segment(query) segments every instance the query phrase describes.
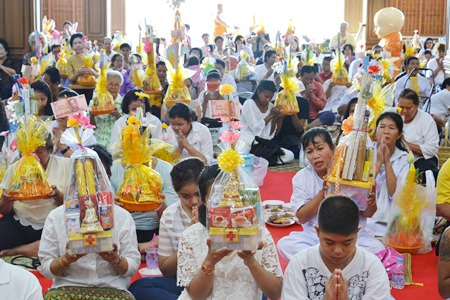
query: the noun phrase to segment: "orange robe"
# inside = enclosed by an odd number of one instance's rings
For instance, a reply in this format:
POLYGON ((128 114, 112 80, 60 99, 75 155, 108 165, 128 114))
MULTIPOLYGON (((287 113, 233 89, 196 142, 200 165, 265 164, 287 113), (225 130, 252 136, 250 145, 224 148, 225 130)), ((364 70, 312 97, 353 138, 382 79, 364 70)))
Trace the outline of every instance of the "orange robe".
POLYGON ((402 34, 399 32, 394 32, 387 35, 381 39, 380 44, 384 49, 384 51, 389 52, 391 53, 391 57, 395 57, 399 58, 394 63, 397 69, 395 70, 394 71, 394 78, 400 73, 402 61, 401 60, 402 46, 403 48, 402 34))
POLYGON ((214 20, 214 23, 215 27, 213 36, 214 40, 217 36, 224 36, 226 32, 226 27, 221 23, 217 20, 217 16, 214 20))

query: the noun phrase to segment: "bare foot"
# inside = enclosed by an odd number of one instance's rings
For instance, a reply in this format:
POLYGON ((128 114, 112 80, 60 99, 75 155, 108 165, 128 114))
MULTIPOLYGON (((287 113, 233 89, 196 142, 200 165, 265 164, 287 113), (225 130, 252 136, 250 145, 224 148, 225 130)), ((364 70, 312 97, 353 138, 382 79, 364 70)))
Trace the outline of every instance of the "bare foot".
POLYGON ((36 241, 29 244, 19 246, 12 249, 7 249, 0 251, 0 256, 5 256, 22 255, 36 257, 38 256, 38 253, 40 241, 36 241))

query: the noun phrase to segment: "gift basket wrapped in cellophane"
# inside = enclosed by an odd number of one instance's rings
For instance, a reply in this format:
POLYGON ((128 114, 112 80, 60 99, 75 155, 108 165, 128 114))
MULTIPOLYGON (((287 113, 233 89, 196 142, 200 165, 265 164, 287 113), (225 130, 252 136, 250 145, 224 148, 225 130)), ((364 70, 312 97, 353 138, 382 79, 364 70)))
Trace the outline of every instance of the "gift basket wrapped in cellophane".
MULTIPOLYGON (((96 84, 96 79, 94 75, 85 73, 78 77, 77 82, 75 82, 79 85, 89 87, 94 87, 96 84)), ((83 68, 89 69, 93 69, 93 68, 95 64, 95 54, 87 54, 82 57, 83 63, 83 68)))
POLYGON ((49 133, 49 123, 41 121, 33 116, 26 116, 20 120, 16 138, 17 147, 22 156, 19 162, 17 163, 6 192, 7 196, 14 200, 32 200, 48 198, 52 194, 52 189, 50 185, 46 174, 35 153, 38 147, 45 146, 46 142, 46 138, 49 133))
MULTIPOLYGON (((151 146, 153 150, 153 156, 157 158, 167 162, 173 165, 176 161, 177 162, 180 157, 180 155, 174 152, 174 148, 172 144, 166 143, 165 141, 158 139, 151 138, 150 141, 151 146)), ((164 128, 163 130, 163 135, 164 133, 164 128)))
POLYGON ((283 59, 279 61, 279 64, 281 83, 283 90, 279 92, 276 98, 275 102, 275 106, 281 105, 281 112, 285 115, 294 115, 298 113, 299 109, 297 100, 296 95, 299 90, 298 82, 296 76, 297 71, 298 59, 292 57, 290 47, 286 47, 288 48, 283 52, 283 59))
POLYGON ((100 59, 100 73, 97 79, 96 90, 92 99, 93 103, 92 105, 91 112, 94 115, 109 114, 115 111, 115 103, 112 95, 108 92, 107 87, 107 71, 108 65, 105 61, 106 57, 104 53, 102 53, 100 59))
POLYGON ((349 79, 347 70, 344 64, 344 58, 342 54, 338 53, 335 59, 331 62, 332 70, 332 82, 337 85, 346 85, 349 83, 349 79))
POLYGON ((149 100, 152 107, 161 107, 162 101, 162 87, 158 78, 156 70, 154 52, 153 44, 151 40, 147 39, 144 45, 144 49, 147 55, 147 68, 145 72, 145 77, 143 81, 143 88, 144 92, 150 96, 149 100))
POLYGON ((352 128, 350 132, 342 139, 340 144, 335 149, 332 168, 326 178, 328 187, 328 195, 341 195, 348 196, 356 202, 360 210, 363 211, 367 208, 367 199, 374 186, 375 171, 374 168, 374 149, 367 131, 370 112, 366 109, 368 100, 372 98, 371 87, 373 79, 368 73, 364 73, 361 84, 361 89, 358 98, 353 119, 348 119, 346 126, 352 128))
POLYGON ((59 58, 56 63, 56 67, 59 71, 62 78, 67 78, 68 76, 68 71, 67 60, 69 56, 70 58, 70 52, 67 48, 67 43, 65 43, 61 50, 59 58))
POLYGON ((39 80, 44 73, 47 68, 55 63, 54 57, 51 55, 46 55, 38 58, 34 57, 31 58, 32 73, 31 74, 30 83, 34 82, 37 80, 39 80))
POLYGON ((96 152, 88 148, 87 142, 92 139, 93 132, 93 126, 89 124, 89 119, 81 115, 77 114, 68 120, 67 128, 61 137, 61 142, 67 144, 74 144, 79 146, 79 149, 75 150, 70 158, 71 162, 69 183, 65 193, 64 199, 66 228, 68 236, 68 246, 72 254, 97 253, 113 250, 112 231, 114 226, 113 207, 113 191, 108 177, 101 161, 96 152))
POLYGON ((243 81, 250 80, 250 76, 254 73, 253 72, 252 68, 248 62, 248 55, 245 51, 241 51, 240 55, 240 59, 237 65, 236 70, 236 77, 239 81, 243 81))
POLYGON ((134 115, 127 119, 127 124, 122 133, 122 142, 123 162, 125 165, 125 173, 123 182, 118 191, 117 195, 124 208, 130 211, 148 211, 155 210, 163 200, 161 196, 163 185, 161 175, 152 169, 152 158, 153 149, 150 145, 150 128, 147 127, 141 135, 140 130, 140 122, 134 115))
POLYGON ((436 193, 434 176, 431 171, 426 171, 426 187, 416 183, 416 178, 418 178, 418 173, 415 168, 413 162, 413 156, 410 152, 409 159, 411 165, 405 182, 400 186, 398 191, 391 206, 386 234, 384 238, 384 243, 400 252, 407 253, 426 253, 432 251, 431 242, 433 238, 433 230, 436 211, 436 193))
POLYGON ((180 102, 189 105, 191 101, 190 93, 187 87, 185 86, 184 81, 194 75, 195 71, 183 68, 183 62, 181 58, 179 58, 175 70, 172 66, 169 61, 165 61, 169 74, 169 86, 164 99, 164 103, 169 109, 175 104, 180 102))
POLYGON ((130 58, 130 72, 131 78, 130 76, 131 83, 135 85, 135 88, 139 88, 140 89, 143 87, 145 74, 142 63, 139 58, 135 55, 131 55, 130 58))
POLYGON ((212 186, 208 204, 208 227, 211 240, 211 245, 212 249, 216 249, 224 247, 234 250, 256 250, 261 239, 261 232, 263 224, 261 209, 261 205, 260 192, 258 187, 242 167, 244 161, 235 146, 239 138, 239 134, 231 129, 223 133, 221 139, 229 145, 229 148, 223 151, 218 158, 218 164, 221 171, 212 186))

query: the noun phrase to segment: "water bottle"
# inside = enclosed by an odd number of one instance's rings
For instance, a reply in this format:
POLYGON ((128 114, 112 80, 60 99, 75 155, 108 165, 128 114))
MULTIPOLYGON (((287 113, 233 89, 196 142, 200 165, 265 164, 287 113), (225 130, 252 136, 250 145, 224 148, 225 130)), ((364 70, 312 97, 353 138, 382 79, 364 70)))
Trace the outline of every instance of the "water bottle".
POLYGON ((403 289, 405 285, 404 266, 404 258, 398 258, 397 261, 397 265, 393 274, 392 275, 391 283, 393 288, 396 289, 403 289))

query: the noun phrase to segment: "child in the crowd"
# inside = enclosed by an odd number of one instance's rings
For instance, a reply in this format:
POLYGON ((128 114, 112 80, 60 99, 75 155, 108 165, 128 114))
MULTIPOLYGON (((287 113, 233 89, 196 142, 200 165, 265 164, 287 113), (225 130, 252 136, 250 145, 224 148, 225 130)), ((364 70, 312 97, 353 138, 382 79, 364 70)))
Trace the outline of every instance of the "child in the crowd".
POLYGON ((159 299, 164 300, 177 299, 183 289, 177 286, 176 282, 177 264, 177 253, 180 237, 185 229, 198 222, 198 206, 200 202, 197 179, 204 167, 204 163, 200 159, 191 157, 178 162, 173 168, 170 174, 174 188, 178 195, 179 200, 165 209, 160 221, 158 257, 159 267, 164 277, 156 278, 143 278, 134 282, 129 289, 138 300, 151 299, 159 299))
MULTIPOLYGON (((280 252, 288 261, 300 251, 318 244, 319 239, 314 228, 318 223, 317 213, 320 205, 326 197, 327 191, 327 186, 324 179, 332 165, 334 146, 329 132, 322 128, 313 128, 306 132, 303 137, 302 144, 306 157, 309 162, 308 166, 297 173, 292 180, 293 188, 293 193, 291 197, 291 202, 297 217, 302 224, 303 228, 302 232, 294 231, 288 236, 281 238, 277 245, 280 252)), ((376 210, 376 202, 372 193, 368 199, 368 208, 361 212, 361 225, 362 229, 358 236, 358 245, 374 253, 384 250, 384 246, 375 238, 371 232, 364 230, 366 221, 366 217, 371 217, 376 210)))
POLYGON ((186 287, 179 299, 245 299, 258 300, 262 299, 262 292, 271 299, 279 299, 282 285, 282 273, 275 245, 271 236, 267 229, 263 228, 263 242, 257 251, 234 251, 223 248, 212 250, 206 223, 207 216, 206 207, 212 185, 219 172, 218 166, 214 165, 204 169, 199 178, 199 188, 202 203, 199 208, 199 222, 191 226, 183 232, 179 242, 177 277, 178 284, 186 287))
POLYGON ((378 236, 384 236, 386 229, 391 205, 397 189, 404 181, 408 172, 409 166, 407 159, 408 154, 405 146, 402 140, 403 134, 403 122, 401 116, 394 112, 385 112, 378 117, 376 124, 377 147, 376 148, 376 168, 377 172, 376 179, 376 194, 377 210, 373 216, 369 218, 367 226, 378 236))
POLYGON ((170 127, 167 130, 167 137, 166 142, 172 144, 175 150, 175 154, 180 156, 182 158, 191 157, 195 157, 199 158, 206 163, 210 163, 213 159, 213 147, 211 134, 206 126, 196 121, 194 119, 192 110, 185 104, 181 103, 177 103, 170 109, 169 114, 170 127))
POLYGON ((299 299, 350 299, 354 300, 371 299, 390 299, 390 286, 388 276, 382 263, 376 256, 357 246, 359 226, 359 210, 356 204, 349 198, 341 196, 333 196, 322 201, 319 210, 318 224, 315 228, 320 243, 297 254, 290 262, 285 273, 282 295, 282 300, 299 299))
POLYGON ((161 138, 162 132, 162 126, 161 122, 158 118, 151 114, 150 110, 151 110, 148 97, 141 99, 137 93, 143 93, 143 90, 137 89, 133 89, 126 93, 122 101, 122 110, 124 115, 115 121, 111 134, 111 137, 109 146, 109 150, 114 153, 114 149, 116 148, 116 144, 119 140, 120 134, 123 130, 129 117, 138 113, 138 108, 142 108, 141 122, 142 126, 146 127, 150 126, 151 130, 151 138, 161 138))
MULTIPOLYGON (((272 139, 281 128, 284 116, 281 111, 281 106, 274 106, 271 102, 276 91, 276 87, 274 82, 270 80, 262 80, 251 98, 246 100, 242 108, 241 121, 242 128, 240 140, 244 141, 244 147, 240 150, 244 153, 249 153, 251 149, 251 146, 256 136, 266 139, 272 139)), ((281 157, 279 163, 288 163, 294 159, 294 155, 292 151, 283 148, 284 153, 281 157)))

